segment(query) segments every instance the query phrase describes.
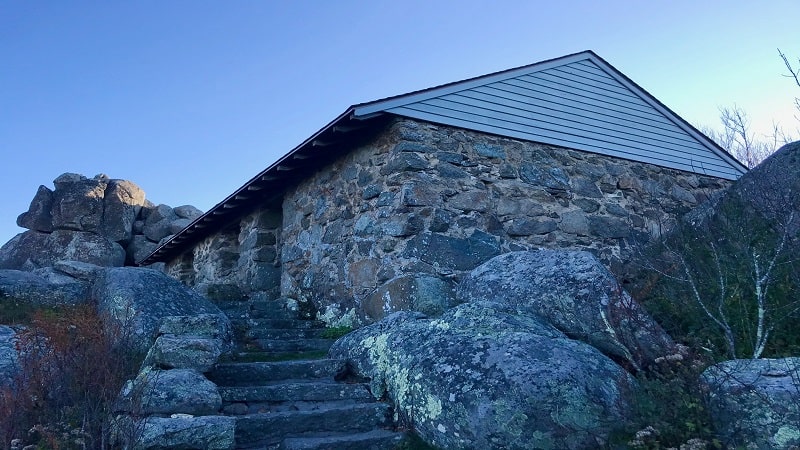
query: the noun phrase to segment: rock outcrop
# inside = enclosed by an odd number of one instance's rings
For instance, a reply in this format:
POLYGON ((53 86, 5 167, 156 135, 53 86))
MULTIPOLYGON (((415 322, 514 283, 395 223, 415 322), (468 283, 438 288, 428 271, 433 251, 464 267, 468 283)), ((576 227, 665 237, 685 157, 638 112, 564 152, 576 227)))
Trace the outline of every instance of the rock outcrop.
POLYGON ((585 252, 544 250, 503 254, 474 269, 457 288, 456 300, 464 302, 432 320, 416 312, 399 312, 341 338, 331 349, 331 357, 352 359, 357 371, 371 380, 372 393, 377 397, 386 395, 393 400, 399 416, 428 442, 441 448, 464 449, 591 448, 603 445, 611 432, 627 419, 635 382, 630 372, 676 350, 672 341, 639 306, 634 303, 597 259, 585 252))
POLYGON ((147 268, 122 267, 103 270, 93 284, 92 295, 102 315, 112 321, 114 326, 120 327, 128 332, 133 343, 141 350, 146 350, 153 344, 158 328, 165 317, 191 315, 217 315, 220 319, 220 323, 228 330, 222 338, 228 341, 232 339, 230 323, 218 307, 209 300, 159 271, 147 268))
POLYGON ((129 449, 184 448, 211 450, 232 449, 234 445, 236 417, 219 415, 222 408, 222 399, 219 388, 203 374, 215 365, 223 350, 231 346, 230 325, 226 318, 213 314, 196 314, 188 316, 166 316, 159 321, 158 338, 146 357, 136 378, 127 382, 119 397, 114 424, 113 440, 116 445, 129 449))
POLYGON ((27 211, 21 214, 16 221, 18 225, 29 230, 18 235, 0 248, 0 269, 30 270, 53 265, 56 261, 67 260, 80 261, 107 267, 130 265, 141 259, 154 250, 162 239, 176 233, 203 213, 189 205, 172 208, 166 205, 154 205, 146 200, 144 191, 134 183, 126 180, 112 179, 102 174, 90 179, 82 175, 65 172, 54 180, 54 190, 40 186, 27 211))
POLYGON ((56 261, 67 260, 74 260, 104 266, 123 266, 125 261, 125 250, 119 243, 113 242, 102 236, 91 232, 64 230, 56 230, 51 233, 45 233, 37 231, 29 231, 18 234, 3 246, 0 250, 0 268, 24 270, 32 270, 53 265, 56 261))
MULTIPOLYGON (((184 368, 204 369, 214 364, 219 356, 230 348, 233 336, 230 321, 224 313, 209 300, 161 272, 147 268, 119 267, 107 268, 79 262, 61 261, 54 266, 29 272, 14 270, 0 270, 0 303, 11 304, 26 309, 84 304, 95 304, 108 330, 130 348, 144 353, 153 345, 162 323, 171 316, 187 316, 183 325, 169 322, 170 335, 181 334, 182 338, 163 336, 165 340, 158 348, 157 361, 174 360, 180 354, 185 361, 178 363, 184 368), (180 330, 202 328, 201 323, 214 330, 197 337, 180 330)), ((7 332, 12 329, 4 327, 0 333, 0 379, 16 366, 16 349, 10 346, 14 336, 7 332)))
POLYGON ((52 307, 62 305, 74 305, 86 303, 90 300, 89 292, 90 288, 89 283, 75 278, 51 268, 45 268, 30 272, 15 270, 0 270, 0 302, 7 304, 24 305, 31 307, 52 307))
POLYGON ((727 361, 713 366, 704 371, 701 378, 705 388, 714 426, 722 443, 728 448, 797 448, 800 444, 800 364, 800 358, 787 358, 783 359, 756 359, 727 361))

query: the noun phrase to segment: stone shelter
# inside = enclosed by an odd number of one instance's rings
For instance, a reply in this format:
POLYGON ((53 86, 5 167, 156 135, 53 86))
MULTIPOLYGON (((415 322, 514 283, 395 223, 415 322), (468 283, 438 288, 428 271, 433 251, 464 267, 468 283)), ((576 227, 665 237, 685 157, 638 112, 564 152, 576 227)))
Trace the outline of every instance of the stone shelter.
POLYGON ((353 106, 165 242, 139 264, 166 263, 165 271, 206 294, 295 298, 306 312, 333 325, 371 323, 396 310, 413 309, 434 314, 446 308, 454 285, 467 271, 504 252, 542 247, 584 249, 593 252, 620 277, 630 253, 630 242, 651 239, 679 215, 723 189, 747 170, 732 156, 596 54, 588 50, 556 59, 353 106))

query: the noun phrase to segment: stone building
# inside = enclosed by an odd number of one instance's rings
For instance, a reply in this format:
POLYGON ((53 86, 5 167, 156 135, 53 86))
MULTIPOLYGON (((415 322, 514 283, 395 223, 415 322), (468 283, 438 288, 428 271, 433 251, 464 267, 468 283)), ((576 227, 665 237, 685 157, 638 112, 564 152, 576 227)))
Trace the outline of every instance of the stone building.
POLYGON ((169 273, 203 292, 215 294, 295 298, 307 311, 333 323, 374 321, 397 309, 413 309, 434 313, 447 306, 453 284, 466 272, 499 253, 539 247, 588 249, 620 275, 633 241, 648 240, 682 213, 730 184, 747 170, 725 151, 597 55, 588 51, 526 66, 351 107, 140 261, 141 265, 164 262, 169 273))

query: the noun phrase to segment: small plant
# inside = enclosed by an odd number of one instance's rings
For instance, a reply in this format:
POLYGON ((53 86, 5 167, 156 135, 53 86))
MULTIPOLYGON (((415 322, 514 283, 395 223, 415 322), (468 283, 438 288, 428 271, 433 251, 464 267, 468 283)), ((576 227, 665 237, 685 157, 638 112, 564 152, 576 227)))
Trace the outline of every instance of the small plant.
POLYGON ((339 326, 337 327, 331 327, 327 328, 322 332, 321 337, 328 339, 338 339, 354 330, 349 326, 339 326))
POLYGON ((406 432, 406 438, 396 447, 392 450, 437 450, 437 448, 430 445, 420 438, 416 433, 412 432, 406 432))
POLYGON ((14 324, 27 325, 31 323, 35 313, 42 310, 30 304, 11 299, 0 292, 0 324, 14 324))

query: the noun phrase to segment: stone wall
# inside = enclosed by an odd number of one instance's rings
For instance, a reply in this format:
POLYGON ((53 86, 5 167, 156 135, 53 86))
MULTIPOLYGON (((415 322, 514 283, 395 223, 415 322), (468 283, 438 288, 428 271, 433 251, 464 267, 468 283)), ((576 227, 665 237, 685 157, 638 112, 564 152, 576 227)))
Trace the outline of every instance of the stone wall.
POLYGON ((278 269, 281 273, 280 294, 315 305, 318 315, 332 324, 375 320, 396 309, 415 309, 435 313, 447 307, 452 286, 465 272, 502 252, 539 247, 589 249, 620 276, 630 252, 627 241, 649 239, 664 225, 728 185, 727 181, 635 162, 399 118, 373 141, 352 151, 295 186, 288 187, 283 203, 282 228, 262 226, 256 217, 276 218, 277 212, 264 211, 242 220, 234 234, 212 236, 193 251, 194 283, 227 280, 251 291, 265 289, 278 269), (266 273, 259 272, 261 264, 272 264, 266 273))
POLYGON ((193 250, 170 262, 166 267, 167 273, 211 298, 222 299, 234 299, 238 297, 251 295, 256 292, 269 298, 277 297, 280 293, 280 278, 279 245, 281 233, 281 214, 279 210, 268 208, 256 211, 244 217, 237 222, 208 237, 195 246, 193 250))

